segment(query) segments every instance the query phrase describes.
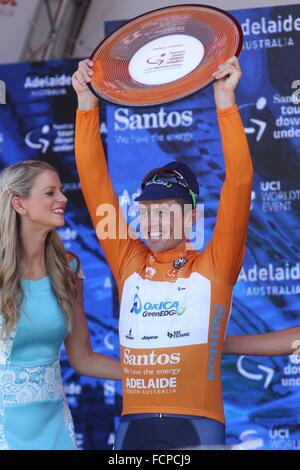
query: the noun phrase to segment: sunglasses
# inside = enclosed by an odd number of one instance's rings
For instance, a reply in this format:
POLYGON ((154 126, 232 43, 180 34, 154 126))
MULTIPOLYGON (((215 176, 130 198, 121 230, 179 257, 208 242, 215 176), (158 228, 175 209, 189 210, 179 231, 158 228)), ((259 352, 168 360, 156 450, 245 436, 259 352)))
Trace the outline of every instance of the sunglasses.
POLYGON ((187 190, 190 195, 192 200, 192 205, 195 209, 197 204, 198 195, 192 191, 189 185, 186 180, 181 173, 176 170, 169 169, 155 168, 148 173, 144 178, 141 185, 142 191, 149 184, 154 183, 157 179, 161 179, 166 181, 171 184, 175 183, 179 184, 187 190))

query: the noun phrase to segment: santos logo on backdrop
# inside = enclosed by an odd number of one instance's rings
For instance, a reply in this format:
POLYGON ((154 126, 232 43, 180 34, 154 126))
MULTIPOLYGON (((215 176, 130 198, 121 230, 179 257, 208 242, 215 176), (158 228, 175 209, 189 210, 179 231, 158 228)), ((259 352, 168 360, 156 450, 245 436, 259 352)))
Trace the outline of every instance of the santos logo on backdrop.
MULTIPOLYGON (((119 132, 149 130, 156 130, 158 129, 171 131, 176 129, 181 128, 186 130, 186 138, 189 141, 193 139, 193 134, 187 131, 191 129, 195 121, 195 116, 194 111, 190 109, 178 110, 166 110, 162 105, 158 111, 144 112, 135 112, 128 108, 117 108, 114 113, 114 130, 119 132)), ((261 96, 254 101, 242 104, 238 107, 240 111, 248 107, 252 108, 256 115, 250 114, 245 127, 246 134, 253 135, 256 142, 260 142, 266 134, 267 124, 264 117, 260 118, 256 114, 264 112, 267 105, 267 97, 261 96)), ((274 138, 284 138, 286 134, 290 137, 298 136, 298 129, 287 129, 287 127, 295 126, 298 122, 299 118, 293 116, 300 113, 297 107, 289 106, 280 106, 280 115, 276 120, 276 125, 279 129, 274 130, 274 138), (286 115, 293 114, 292 118, 286 115), (280 130, 282 126, 284 129, 280 130)), ((299 104, 300 100, 300 80, 294 80, 291 85, 291 96, 285 97, 285 101, 295 104, 299 104)), ((279 94, 274 94, 274 103, 282 102, 283 98, 279 94)), ((120 143, 126 143, 122 139, 120 143)), ((162 136, 159 140, 163 140, 162 136)))
MULTIPOLYGON (((194 122, 194 115, 193 110, 189 109, 179 110, 166 110, 162 105, 158 111, 146 112, 134 112, 128 108, 117 108, 114 113, 114 130, 122 132, 133 131, 163 129, 169 129, 169 130, 181 128, 187 129, 193 126, 194 122)), ((249 124, 245 128, 246 134, 254 134, 257 142, 261 140, 267 128, 267 123, 260 119, 255 118, 250 118, 249 124)), ((267 104, 267 100, 265 97, 261 96, 254 102, 243 104, 239 106, 239 110, 248 107, 252 107, 257 111, 263 111, 267 104)))
POLYGON ((144 113, 140 114, 136 113, 132 113, 132 111, 127 108, 119 108, 115 111, 114 116, 115 121, 114 128, 117 131, 152 129, 163 129, 167 128, 189 127, 193 124, 193 110, 173 111, 165 111, 164 107, 160 107, 159 112, 144 113))

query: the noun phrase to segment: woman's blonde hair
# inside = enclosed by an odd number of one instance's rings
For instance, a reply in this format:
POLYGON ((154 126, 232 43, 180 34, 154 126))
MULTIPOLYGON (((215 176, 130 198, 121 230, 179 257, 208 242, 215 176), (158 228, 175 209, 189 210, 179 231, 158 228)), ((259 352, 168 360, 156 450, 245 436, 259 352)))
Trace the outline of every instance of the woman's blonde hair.
MULTIPOLYGON (((26 160, 21 163, 11 165, 4 169, 0 176, 0 286, 1 292, 0 311, 4 318, 4 325, 3 332, 8 333, 17 322, 20 315, 20 309, 23 298, 23 292, 21 282, 20 260, 22 259, 22 246, 20 238, 20 217, 12 205, 12 197, 17 196, 25 199, 30 197, 32 187, 37 176, 45 170, 50 170, 58 174, 55 168, 42 160, 26 160)), ((47 235, 45 242, 45 260, 47 272, 50 278, 53 291, 66 318, 70 329, 72 325, 73 308, 75 297, 75 290, 76 274, 70 268, 66 251, 55 229, 52 229, 47 235)), ((77 272, 79 263, 77 258, 77 272)))

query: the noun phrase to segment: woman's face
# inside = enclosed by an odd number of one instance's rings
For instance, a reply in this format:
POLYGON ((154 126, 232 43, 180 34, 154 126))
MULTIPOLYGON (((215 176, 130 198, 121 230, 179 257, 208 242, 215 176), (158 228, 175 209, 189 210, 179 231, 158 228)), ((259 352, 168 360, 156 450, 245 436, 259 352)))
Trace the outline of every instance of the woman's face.
POLYGON ((68 199, 62 192, 62 185, 59 176, 54 171, 48 170, 43 170, 35 179, 31 191, 30 197, 26 199, 21 199, 21 204, 25 211, 23 214, 19 210, 18 212, 27 218, 27 222, 31 222, 36 228, 55 229, 63 226, 65 222, 64 215, 68 199))

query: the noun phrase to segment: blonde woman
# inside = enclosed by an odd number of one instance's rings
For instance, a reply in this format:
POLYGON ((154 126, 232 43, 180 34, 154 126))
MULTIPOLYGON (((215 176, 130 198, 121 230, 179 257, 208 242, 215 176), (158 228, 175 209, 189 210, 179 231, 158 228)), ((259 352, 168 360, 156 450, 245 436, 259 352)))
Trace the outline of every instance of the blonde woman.
POLYGON ((64 225, 64 215, 67 202, 59 176, 52 166, 42 161, 26 161, 5 168, 0 176, 0 331, 0 449, 75 449, 73 423, 64 393, 59 363, 59 350, 64 340, 70 364, 79 374, 119 380, 120 374, 118 362, 95 353, 91 349, 86 321, 82 303, 82 280, 77 258, 64 250, 56 230, 64 225))

